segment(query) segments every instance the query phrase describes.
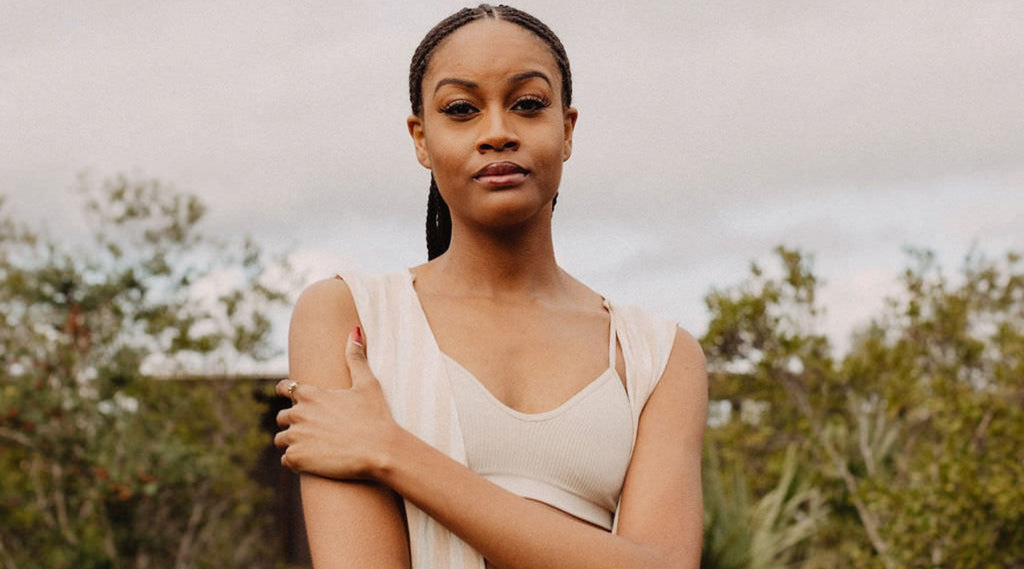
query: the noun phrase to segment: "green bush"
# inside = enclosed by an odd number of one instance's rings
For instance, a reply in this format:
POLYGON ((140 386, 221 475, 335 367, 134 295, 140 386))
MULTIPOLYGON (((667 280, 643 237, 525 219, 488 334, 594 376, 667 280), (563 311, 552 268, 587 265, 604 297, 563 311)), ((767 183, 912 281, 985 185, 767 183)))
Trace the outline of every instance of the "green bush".
MULTIPOLYGON (((752 488, 753 497, 771 495, 774 480, 785 480, 791 467, 787 453, 795 452, 810 489, 822 496, 829 515, 814 524, 798 555, 789 557, 785 567, 872 567, 895 568, 1024 567, 1024 433, 1024 269, 1016 252, 995 261, 971 254, 955 277, 946 276, 929 252, 911 251, 911 263, 902 276, 902 292, 890 299, 882 314, 857 334, 848 353, 839 358, 816 328, 824 308, 817 303, 819 282, 806 255, 780 248, 777 276, 772 277, 755 264, 747 281, 733 288, 713 291, 706 299, 713 318, 702 341, 708 355, 712 403, 731 409, 758 408, 756 414, 733 413, 708 430, 707 445, 728 471, 743 465, 743 480, 724 486, 712 476, 704 492, 709 508, 710 547, 705 551, 705 567, 725 566, 722 543, 737 543, 753 552, 753 529, 744 529, 743 501, 724 502, 722 487, 752 488)), ((732 551, 729 567, 757 567, 772 556, 752 553, 739 563, 732 551)), ((784 546, 784 526, 774 546, 784 546)), ((793 519, 791 529, 804 522, 793 519)))
POLYGON ((118 177, 97 188, 86 185, 80 190, 94 235, 91 242, 67 246, 5 218, 0 223, 0 446, 0 565, 9 568, 273 567, 276 562, 268 535, 269 492, 253 480, 253 468, 269 438, 260 432, 260 407, 253 397, 253 385, 222 380, 203 382, 153 379, 152 374, 179 375, 195 371, 228 373, 238 363, 270 357, 268 310, 286 298, 266 277, 273 266, 253 243, 221 243, 196 231, 205 210, 197 199, 153 182, 118 177))

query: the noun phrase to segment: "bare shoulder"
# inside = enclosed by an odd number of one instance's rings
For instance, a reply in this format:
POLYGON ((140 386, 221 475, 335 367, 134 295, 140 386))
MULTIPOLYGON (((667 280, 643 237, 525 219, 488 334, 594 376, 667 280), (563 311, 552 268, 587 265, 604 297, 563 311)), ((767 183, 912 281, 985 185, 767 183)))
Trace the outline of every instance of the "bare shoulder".
POLYGON ((358 316, 354 300, 348 285, 341 278, 331 278, 318 281, 308 286, 301 294, 293 311, 289 335, 299 332, 309 331, 321 334, 341 330, 346 336, 351 327, 358 325, 358 316))
POLYGON ((697 339, 684 329, 677 326, 673 346, 665 373, 672 371, 696 373, 704 377, 704 381, 706 385, 706 360, 702 349, 697 339))
POLYGON ((685 408, 692 417, 691 424, 703 426, 708 396, 708 388, 705 356, 699 343, 689 332, 677 326, 673 345, 667 364, 661 379, 652 394, 652 399, 669 399, 676 405, 685 408))
POLYGON ((316 282, 307 287, 300 296, 294 308, 290 324, 288 344, 290 376, 303 382, 325 387, 346 387, 351 384, 344 356, 345 343, 352 328, 360 324, 352 294, 347 284, 337 277, 316 282))
POLYGON ((336 315, 349 314, 355 315, 355 306, 351 291, 345 281, 340 278, 335 277, 320 280, 309 285, 302 292, 296 304, 294 313, 303 317, 310 313, 331 313, 336 315))
POLYGON ((690 334, 677 326, 672 349, 665 369, 641 415, 642 426, 646 426, 648 430, 666 430, 672 433, 670 438, 676 440, 683 439, 695 444, 698 451, 702 440, 707 410, 708 386, 705 357, 698 341, 690 334))

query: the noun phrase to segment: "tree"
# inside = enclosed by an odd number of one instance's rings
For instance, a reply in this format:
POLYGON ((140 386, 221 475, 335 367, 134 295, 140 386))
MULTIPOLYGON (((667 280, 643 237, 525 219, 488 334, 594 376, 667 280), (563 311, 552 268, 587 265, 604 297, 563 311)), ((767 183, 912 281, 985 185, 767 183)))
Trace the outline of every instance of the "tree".
POLYGON ((852 476, 857 480, 862 498, 884 524, 886 544, 895 567, 1024 567, 1024 441, 1019 434, 1024 432, 1024 272, 1019 255, 1011 252, 997 262, 976 254, 969 255, 955 281, 945 275, 930 252, 912 251, 913 264, 903 274, 903 295, 891 302, 886 313, 862 333, 840 372, 848 384, 859 389, 858 406, 836 425, 836 446, 846 441, 845 453, 858 458, 852 476))
POLYGON ((709 431, 708 446, 728 464, 749 465, 755 495, 763 495, 784 473, 786 447, 799 454, 803 476, 825 495, 830 514, 809 540, 799 565, 805 567, 1023 567, 1024 551, 1024 443, 1018 433, 1024 432, 1024 273, 1017 253, 994 262, 976 254, 968 257, 955 280, 944 275, 931 253, 914 251, 902 280, 903 290, 869 326, 857 334, 849 353, 837 360, 825 338, 816 331, 816 318, 824 308, 815 304, 818 283, 806 254, 779 248, 780 276, 771 279, 755 264, 747 281, 736 288, 712 291, 707 300, 713 319, 702 341, 710 359, 712 403, 727 409, 757 408, 761 412, 726 418, 709 431))
POLYGON ((706 526, 711 534, 731 535, 732 547, 716 546, 715 540, 706 538, 703 567, 788 567, 805 557, 811 538, 820 535, 826 506, 814 471, 808 467, 817 451, 812 441, 817 424, 832 405, 829 387, 835 367, 829 340, 815 330, 823 309, 817 304, 819 281, 812 271, 810 260, 796 251, 778 248, 779 274, 773 277, 760 265, 752 263, 748 279, 736 287, 713 290, 704 298, 712 317, 701 343, 708 359, 711 427, 706 434, 705 473, 706 526), (791 504, 786 516, 767 526, 757 513, 765 499, 791 504), (761 544, 756 552, 754 542, 761 544))
POLYGON ((195 383, 156 380, 151 376, 231 370, 247 361, 262 361, 271 355, 269 310, 284 303, 288 282, 281 262, 271 260, 251 241, 235 243, 216 240, 198 231, 205 209, 196 197, 180 193, 158 182, 119 176, 97 187, 84 181, 79 189, 92 231, 91 242, 69 246, 5 217, 0 222, 0 378, 0 563, 5 567, 184 567, 274 566, 267 552, 266 491, 252 480, 250 469, 268 440, 257 428, 260 410, 251 393, 252 386, 228 382, 195 383))

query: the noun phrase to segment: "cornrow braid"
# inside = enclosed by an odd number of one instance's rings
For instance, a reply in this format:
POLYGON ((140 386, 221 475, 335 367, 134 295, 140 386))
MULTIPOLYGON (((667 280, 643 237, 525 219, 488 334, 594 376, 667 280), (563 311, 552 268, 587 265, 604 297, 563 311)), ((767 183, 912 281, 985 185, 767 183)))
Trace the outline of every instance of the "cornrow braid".
MULTIPOLYGON (((414 114, 422 116, 423 110, 422 83, 433 52, 441 41, 466 24, 482 19, 500 19, 520 26, 534 33, 550 48, 562 77, 561 83, 563 108, 571 107, 572 83, 569 61, 563 45, 556 35, 542 22, 526 12, 504 5, 494 6, 482 4, 475 8, 464 8, 441 21, 428 32, 414 52, 410 66, 409 81, 409 90, 411 107, 414 114)), ((428 259, 433 259, 442 254, 448 249, 451 237, 451 214, 437 187, 436 181, 431 174, 430 192, 428 196, 426 230, 428 259)))

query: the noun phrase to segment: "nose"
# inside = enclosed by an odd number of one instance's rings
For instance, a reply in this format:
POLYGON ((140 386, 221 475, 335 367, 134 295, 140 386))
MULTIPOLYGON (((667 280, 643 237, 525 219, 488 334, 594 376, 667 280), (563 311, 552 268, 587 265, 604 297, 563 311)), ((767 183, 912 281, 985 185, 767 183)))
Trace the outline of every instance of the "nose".
POLYGON ((477 145, 478 152, 513 150, 518 149, 520 141, 504 113, 500 111, 491 111, 481 123, 481 129, 477 145))

